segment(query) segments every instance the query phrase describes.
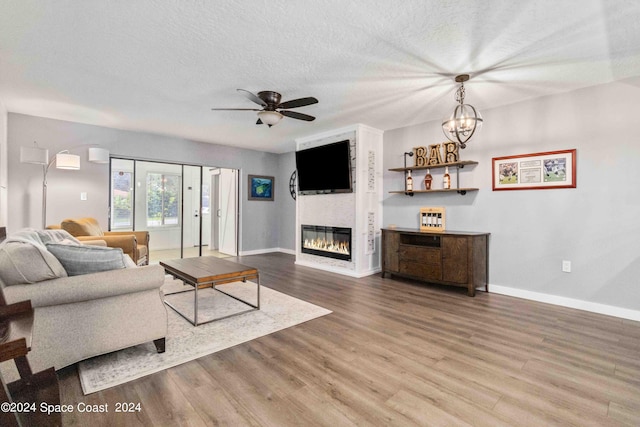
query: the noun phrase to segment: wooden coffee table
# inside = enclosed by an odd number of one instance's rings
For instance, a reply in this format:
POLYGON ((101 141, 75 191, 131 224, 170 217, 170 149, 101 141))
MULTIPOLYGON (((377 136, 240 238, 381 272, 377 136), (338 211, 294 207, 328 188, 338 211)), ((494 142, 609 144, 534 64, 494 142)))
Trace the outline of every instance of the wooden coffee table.
POLYGON ((259 273, 257 269, 234 262, 214 257, 206 256, 202 257, 187 258, 163 261, 159 263, 164 268, 165 272, 193 287, 193 289, 172 293, 168 295, 185 292, 194 292, 194 315, 193 319, 165 300, 166 304, 192 324, 196 326, 251 311, 260 309, 260 286, 259 273), (198 290, 209 287, 251 307, 251 309, 201 322, 198 321, 198 290), (257 304, 255 305, 216 288, 217 285, 239 281, 244 281, 256 279, 257 291, 257 304))

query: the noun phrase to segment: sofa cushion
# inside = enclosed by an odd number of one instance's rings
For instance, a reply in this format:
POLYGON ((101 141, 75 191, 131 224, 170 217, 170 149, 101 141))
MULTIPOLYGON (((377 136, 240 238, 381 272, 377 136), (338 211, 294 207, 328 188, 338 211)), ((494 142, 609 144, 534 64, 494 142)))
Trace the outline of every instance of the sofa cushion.
POLYGON ((76 237, 81 236, 105 236, 97 221, 93 218, 87 217, 88 218, 70 219, 66 219, 61 222, 61 228, 76 237))
POLYGON ((48 280, 67 276, 66 270, 56 257, 47 251, 44 246, 25 241, 12 240, 4 242, 0 249, 0 278, 5 286, 9 286, 19 284, 30 284, 48 280))
POLYGON ((53 243, 50 243, 45 246, 61 263, 69 276, 73 276, 93 273, 111 270, 122 269, 126 267, 123 257, 123 251, 119 248, 114 248, 84 245, 77 246, 53 243))

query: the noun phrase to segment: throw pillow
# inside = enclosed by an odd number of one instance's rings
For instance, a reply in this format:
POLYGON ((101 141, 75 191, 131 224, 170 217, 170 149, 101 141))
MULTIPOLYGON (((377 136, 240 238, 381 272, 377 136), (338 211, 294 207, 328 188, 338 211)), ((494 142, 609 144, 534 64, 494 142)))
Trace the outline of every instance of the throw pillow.
POLYGON ((0 278, 6 286, 18 284, 29 284, 67 276, 65 269, 59 261, 41 245, 36 245, 27 241, 7 241, 0 248, 0 278))
POLYGON ((119 248, 113 248, 85 245, 76 246, 61 244, 50 243, 46 245, 48 250, 60 261, 69 276, 73 276, 126 268, 123 259, 123 251, 119 248))

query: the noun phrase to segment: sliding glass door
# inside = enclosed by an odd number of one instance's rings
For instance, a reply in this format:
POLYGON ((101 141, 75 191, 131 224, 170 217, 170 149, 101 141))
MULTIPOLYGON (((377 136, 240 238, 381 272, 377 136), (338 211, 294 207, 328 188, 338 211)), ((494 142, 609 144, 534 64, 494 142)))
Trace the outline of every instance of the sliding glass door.
POLYGON ((147 230, 150 235, 150 261, 157 264, 160 260, 199 256, 237 256, 238 180, 238 170, 129 159, 111 158, 110 230, 147 230))

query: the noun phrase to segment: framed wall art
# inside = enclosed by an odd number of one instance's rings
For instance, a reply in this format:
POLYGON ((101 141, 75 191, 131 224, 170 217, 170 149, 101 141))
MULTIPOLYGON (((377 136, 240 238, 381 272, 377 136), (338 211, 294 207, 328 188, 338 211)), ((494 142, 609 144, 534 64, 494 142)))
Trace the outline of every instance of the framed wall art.
POLYGON ((268 176, 248 175, 248 200, 255 200, 274 201, 274 176, 268 176))
POLYGON ((496 157, 492 159, 492 182, 494 191, 503 190, 557 189, 562 188, 576 188, 576 149, 553 151, 502 157, 496 157))

